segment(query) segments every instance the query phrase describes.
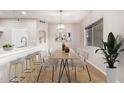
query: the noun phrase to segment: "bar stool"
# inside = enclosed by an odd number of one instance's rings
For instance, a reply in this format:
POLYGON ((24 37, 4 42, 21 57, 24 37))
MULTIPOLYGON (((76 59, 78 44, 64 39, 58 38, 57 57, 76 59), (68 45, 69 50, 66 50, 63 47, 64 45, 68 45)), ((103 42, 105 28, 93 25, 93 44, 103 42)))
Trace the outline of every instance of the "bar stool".
MULTIPOLYGON (((24 65, 22 63, 24 60, 21 58, 14 60, 9 63, 9 82, 18 82, 22 81, 25 77, 24 77, 20 75, 19 77, 19 64, 22 65, 24 65), (12 71, 12 67, 14 67, 14 76, 11 78, 12 71)), ((22 66, 21 70, 23 71, 23 66, 22 66)), ((22 73, 22 72, 21 71, 21 73, 22 73)))
POLYGON ((33 56, 35 55, 31 54, 29 56, 28 54, 25 58, 25 68, 24 72, 27 73, 31 73, 33 69, 32 70, 32 66, 33 56))
POLYGON ((0 83, 4 82, 4 66, 2 65, 0 65, 0 83))
POLYGON ((38 65, 42 64, 42 62, 41 51, 37 51, 39 52, 35 52, 33 58, 33 63, 34 65, 38 65))

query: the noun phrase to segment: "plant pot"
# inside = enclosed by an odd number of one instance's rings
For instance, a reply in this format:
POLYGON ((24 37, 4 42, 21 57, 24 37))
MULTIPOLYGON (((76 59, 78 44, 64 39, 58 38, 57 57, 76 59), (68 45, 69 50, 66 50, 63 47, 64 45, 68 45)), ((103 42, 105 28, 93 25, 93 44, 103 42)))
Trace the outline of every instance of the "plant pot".
POLYGON ((6 48, 4 46, 3 50, 8 51, 12 50, 13 48, 14 47, 6 48))
POLYGON ((116 72, 117 68, 108 68, 107 66, 106 70, 107 76, 107 82, 110 83, 115 83, 116 81, 116 72))

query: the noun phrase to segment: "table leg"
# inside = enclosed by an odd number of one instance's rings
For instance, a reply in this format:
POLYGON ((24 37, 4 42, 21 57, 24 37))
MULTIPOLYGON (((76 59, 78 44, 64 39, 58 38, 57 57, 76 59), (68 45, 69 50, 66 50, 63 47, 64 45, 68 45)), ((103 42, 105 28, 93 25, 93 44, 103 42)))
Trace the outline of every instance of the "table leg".
MULTIPOLYGON (((65 71, 69 82, 69 75, 68 70, 65 66, 65 71)), ((65 64, 67 64, 66 62, 65 64)))
POLYGON ((68 60, 64 60, 66 61, 62 60, 61 63, 60 67, 59 78, 58 82, 60 83, 64 70, 65 70, 68 80, 69 84, 71 82, 69 69, 68 60))
POLYGON ((69 83, 71 82, 70 73, 69 67, 68 60, 66 60, 67 68, 68 75, 68 79, 69 83))
POLYGON ((63 59, 62 64, 62 69, 60 74, 59 83, 60 83, 63 73, 66 67, 66 61, 65 63, 63 59))
POLYGON ((62 58, 60 66, 59 78, 58 81, 60 84, 61 79, 61 75, 62 71, 63 63, 64 60, 62 58))
POLYGON ((39 73, 37 79, 37 83, 39 80, 39 79, 43 66, 41 65, 39 73))

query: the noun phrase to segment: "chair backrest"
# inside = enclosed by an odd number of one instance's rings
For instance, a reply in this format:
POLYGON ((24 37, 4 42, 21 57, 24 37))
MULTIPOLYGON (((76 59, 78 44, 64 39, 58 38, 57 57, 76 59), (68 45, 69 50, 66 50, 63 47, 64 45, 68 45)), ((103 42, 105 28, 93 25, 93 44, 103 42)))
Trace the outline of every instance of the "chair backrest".
POLYGON ((48 50, 48 56, 52 56, 51 55, 53 51, 52 47, 51 49, 50 47, 48 50))
POLYGON ((47 51, 41 51, 41 55, 42 59, 43 57, 47 57, 47 51))
POLYGON ((77 48, 77 51, 76 51, 78 55, 81 55, 81 48, 77 48))
POLYGON ((84 61, 88 60, 88 57, 89 53, 85 51, 82 51, 82 55, 84 59, 84 61))

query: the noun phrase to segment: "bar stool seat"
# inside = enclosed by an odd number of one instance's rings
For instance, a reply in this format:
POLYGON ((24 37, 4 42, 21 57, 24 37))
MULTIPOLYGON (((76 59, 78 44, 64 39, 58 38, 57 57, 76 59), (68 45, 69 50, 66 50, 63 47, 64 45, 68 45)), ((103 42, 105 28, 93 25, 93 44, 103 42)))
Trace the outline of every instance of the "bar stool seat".
POLYGON ((41 65, 42 63, 41 51, 37 51, 39 52, 36 52, 32 55, 35 55, 33 57, 33 61, 34 65, 41 65))

